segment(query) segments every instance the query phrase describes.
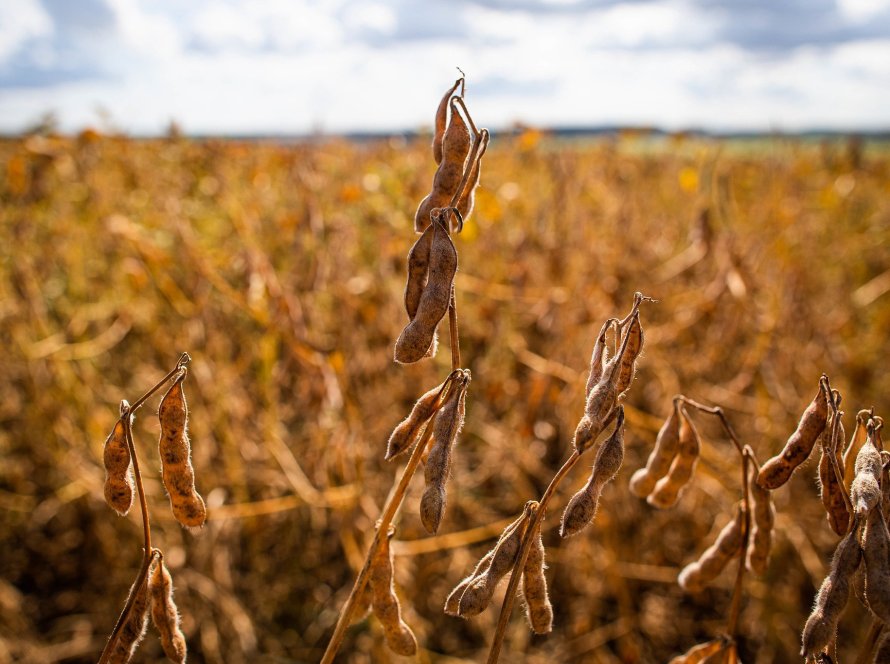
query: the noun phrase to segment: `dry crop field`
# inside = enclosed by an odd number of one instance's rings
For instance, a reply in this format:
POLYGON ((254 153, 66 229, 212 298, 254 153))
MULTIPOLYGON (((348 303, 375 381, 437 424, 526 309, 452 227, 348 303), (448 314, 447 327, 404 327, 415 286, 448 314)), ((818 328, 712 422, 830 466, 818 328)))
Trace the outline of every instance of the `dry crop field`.
MULTIPOLYGON (((119 518, 103 501, 103 443, 118 419, 120 399, 135 400, 190 353, 186 390, 194 480, 207 506, 204 528, 189 533, 170 514, 157 452, 159 395, 148 401, 132 425, 156 545, 172 575, 190 662, 318 662, 324 653, 403 460, 384 461, 389 435, 418 397, 440 383, 452 367, 445 323, 436 357, 404 366, 393 362, 393 344, 407 321, 403 301, 407 252, 415 241, 414 213, 436 170, 427 139, 285 144, 183 139, 136 140, 87 132, 76 137, 36 136, 0 141, 0 333, 4 350, 0 404, 0 661, 96 662, 143 560, 140 510, 119 518)), ((737 557, 711 582, 689 593, 677 584, 679 571, 698 558, 732 518, 743 491, 740 455, 716 417, 689 409, 701 440, 695 475, 672 508, 656 509, 629 489, 629 480, 645 463, 676 394, 724 411, 733 431, 762 463, 782 449, 826 373, 842 397, 847 440, 861 408, 890 414, 890 374, 886 365, 890 324, 890 154, 885 145, 842 140, 820 143, 773 138, 750 144, 677 137, 655 140, 640 135, 570 142, 529 131, 491 139, 473 214, 453 240, 460 257, 455 286, 463 367, 471 370, 463 429, 449 465, 447 507, 432 536, 419 515, 424 469, 411 480, 390 545, 402 618, 416 636, 418 662, 484 662, 496 630, 505 583, 495 589, 492 608, 468 620, 443 614, 444 600, 570 456, 576 424, 585 412, 585 380, 603 320, 626 316, 638 291, 657 300, 638 308, 646 339, 623 408, 623 462, 614 479, 602 483, 596 520, 577 536, 560 538, 560 516, 569 498, 585 485, 595 453, 584 456, 558 487, 541 529, 553 631, 534 636, 518 604, 503 634, 503 662, 663 662, 724 633, 737 596, 736 652, 744 663, 800 662, 801 633, 840 538, 828 525, 817 482, 820 449, 772 496, 776 512, 770 556, 763 575, 748 574, 735 594, 737 557)), ((339 662, 412 661, 392 653, 378 618, 357 616, 339 648, 339 662)), ((838 627, 836 662, 857 662, 873 620, 853 594, 838 627)), ((162 661, 161 641, 151 629, 132 661, 162 661)))

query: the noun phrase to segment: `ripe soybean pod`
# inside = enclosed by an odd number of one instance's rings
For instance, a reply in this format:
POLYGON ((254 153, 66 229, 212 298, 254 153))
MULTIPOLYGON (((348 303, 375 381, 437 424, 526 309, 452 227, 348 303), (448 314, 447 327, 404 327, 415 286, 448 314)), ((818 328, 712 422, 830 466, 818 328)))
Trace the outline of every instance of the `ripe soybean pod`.
POLYGON ((775 509, 772 502, 771 492, 762 488, 753 478, 749 485, 752 511, 753 515, 751 532, 746 553, 746 565, 749 570, 758 575, 762 575, 766 572, 771 546, 771 534, 775 524, 775 509))
POLYGON ((780 453, 767 461, 761 468, 757 481, 765 489, 774 490, 785 484, 797 468, 807 459, 820 435, 826 427, 828 412, 828 395, 824 380, 820 380, 819 391, 800 419, 798 426, 780 453))
POLYGON ((431 242, 428 278, 417 304, 415 315, 403 330, 396 342, 394 352, 394 359, 400 363, 413 363, 423 358, 431 346, 438 324, 447 312, 452 294, 452 286, 458 263, 456 250, 448 232, 439 220, 432 224, 433 228, 433 236, 431 242))
POLYGON ((869 511, 862 539, 863 560, 865 571, 864 593, 867 600, 869 609, 884 623, 890 622, 890 539, 882 510, 878 508, 874 508, 869 511))
POLYGON ((132 417, 129 413, 130 406, 125 399, 120 403, 121 417, 115 424, 104 445, 103 460, 106 475, 104 487, 104 494, 107 504, 121 516, 126 515, 132 505, 134 484, 130 451, 127 443, 123 418, 130 417, 132 423, 132 417))
POLYGON ((545 550, 542 539, 539 523, 536 529, 535 538, 530 549, 523 569, 522 584, 522 593, 525 599, 527 615, 532 631, 536 634, 546 634, 552 631, 553 609, 549 598, 545 573, 545 550))
POLYGON ((732 520, 724 526, 713 545, 704 551, 698 560, 686 566, 681 572, 678 579, 679 585, 685 590, 692 592, 698 592, 714 580, 726 566, 732 558, 739 554, 743 541, 744 509, 739 505, 732 520))
POLYGON ((697 430, 682 405, 677 408, 680 418, 678 450, 667 474, 657 481, 652 492, 647 498, 647 502, 654 507, 662 509, 673 506, 677 501, 682 491, 689 482, 694 472, 700 453, 700 440, 697 430))
POLYGON ((862 552, 859 542, 859 517, 854 516, 852 528, 839 543, 832 559, 830 572, 823 582, 817 594, 814 608, 807 621, 803 630, 801 656, 805 658, 813 657, 826 647, 835 634, 838 621, 848 601, 853 577, 862 559, 862 552))
POLYGON ((447 396, 447 391, 452 388, 453 373, 440 385, 433 388, 420 397, 413 407, 407 418, 396 426, 389 439, 385 460, 391 460, 410 449, 426 423, 447 396))
POLYGON ((405 656, 415 655, 417 648, 416 639, 411 629, 402 619, 400 603, 396 594, 393 581, 393 562, 390 541, 396 530, 391 525, 387 535, 383 538, 371 562, 368 581, 371 587, 373 612, 383 627, 387 646, 395 653, 405 656))
POLYGON ((875 444, 874 438, 875 434, 874 420, 870 420, 867 425, 868 437, 856 457, 854 468, 855 474, 850 491, 850 495, 854 512, 858 516, 863 517, 875 507, 880 505, 882 497, 880 483, 882 471, 882 465, 881 456, 875 444))
POLYGON ((436 112, 434 126, 434 135, 432 144, 432 148, 434 159, 437 165, 441 163, 443 156, 443 140, 448 118, 449 102, 459 86, 464 82, 464 78, 462 77, 455 81, 452 87, 448 89, 441 99, 436 112))
POLYGON ((847 506, 847 500, 843 483, 843 460, 838 451, 841 442, 844 438, 841 420, 843 412, 836 409, 841 399, 837 398, 835 402, 833 411, 830 418, 830 424, 820 436, 821 448, 821 456, 819 466, 819 476, 822 502, 831 528, 837 535, 842 536, 846 533, 850 516, 847 506), (836 474, 832 458, 837 465, 840 475, 840 482, 836 474))
POLYGON ((675 398, 672 404, 671 414, 662 426, 657 435, 654 447, 647 460, 645 467, 636 471, 630 479, 630 490, 640 498, 645 498, 653 491, 657 482, 667 474, 678 451, 680 439, 680 429, 679 400, 675 398))
POLYGON ((172 578, 163 561, 161 556, 149 577, 148 585, 151 602, 151 615, 152 621, 159 633, 164 652, 168 659, 179 664, 184 664, 186 660, 187 649, 185 638, 180 628, 179 612, 173 598, 173 589, 172 578))
POLYGON ((585 395, 589 396, 591 391, 601 378, 605 363, 608 359, 607 334, 609 327, 619 322, 614 318, 609 318, 603 325, 596 339, 591 356, 589 373, 585 391, 585 395))
POLYGON ((490 132, 486 129, 482 129, 477 139, 480 143, 479 148, 475 155, 470 166, 470 171, 467 183, 457 202, 456 206, 462 220, 465 221, 469 218, 473 210, 475 202, 475 193, 480 181, 481 175, 481 167, 482 159, 488 146, 490 138, 490 132))
POLYGON ((863 409, 858 412, 856 419, 856 425, 850 441, 843 455, 844 469, 844 484, 847 491, 850 490, 855 474, 855 459, 862 446, 865 442, 867 437, 867 422, 873 415, 873 411, 863 409))

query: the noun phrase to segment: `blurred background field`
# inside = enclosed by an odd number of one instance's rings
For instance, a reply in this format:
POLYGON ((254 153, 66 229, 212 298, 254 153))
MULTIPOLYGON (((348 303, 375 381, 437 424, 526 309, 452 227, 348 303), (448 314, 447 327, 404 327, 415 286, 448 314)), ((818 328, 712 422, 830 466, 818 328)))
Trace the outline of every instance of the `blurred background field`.
MULTIPOLYGON (((124 602, 142 556, 138 509, 121 519, 103 503, 101 450, 123 398, 135 400, 187 351, 193 356, 187 389, 197 483, 210 508, 208 525, 196 536, 183 531, 172 518, 158 476, 156 398, 140 414, 135 427, 157 544, 167 552, 192 662, 315 662, 320 658, 397 468, 383 461, 386 438, 417 398, 449 371, 447 341, 435 359, 405 368, 392 362, 392 344, 405 321, 401 295, 416 203, 427 193, 434 168, 427 140, 299 143, 129 139, 87 131, 75 137, 35 136, 0 141, 0 333, 4 351, 0 398, 0 662, 95 662, 124 602)), ((674 509, 658 512, 628 492, 627 479, 643 464, 675 393, 725 407, 736 430, 763 460, 783 445, 825 371, 844 395, 847 431, 860 407, 890 414, 890 380, 886 368, 890 306, 890 152, 885 144, 845 140, 807 142, 776 137, 752 144, 679 136, 654 139, 637 134, 570 142, 529 131, 495 137, 485 160, 476 211, 456 241, 461 261, 456 285, 464 364, 474 375, 440 535, 427 537, 416 514, 422 479, 415 479, 395 536, 396 578, 408 622, 419 636, 421 662, 472 662, 484 657, 497 615, 494 609, 469 622, 441 614, 444 598, 529 498, 538 497, 566 455, 580 413, 589 353, 603 319, 628 311, 635 290, 660 300, 642 310, 647 345, 629 396, 627 450, 623 470, 604 493, 596 523, 577 537, 560 542, 555 526, 567 498, 586 481, 587 462, 571 476, 544 525, 555 629, 548 637, 532 637, 518 609, 510 625, 504 662, 661 662, 719 633, 725 623, 734 571, 725 571, 713 589, 688 597, 676 587, 676 573, 707 546, 730 515, 740 491, 737 456, 716 427, 697 416, 706 443, 693 485, 674 509)), ((820 505, 812 460, 776 496, 779 517, 768 575, 747 583, 740 652, 744 663, 797 662, 799 634, 836 542, 820 505)), ((338 662, 392 662, 376 619, 352 627, 338 662)), ((851 660, 871 620, 854 601, 841 622, 840 661, 851 660)), ((134 661, 161 661, 158 638, 150 631, 134 661)))

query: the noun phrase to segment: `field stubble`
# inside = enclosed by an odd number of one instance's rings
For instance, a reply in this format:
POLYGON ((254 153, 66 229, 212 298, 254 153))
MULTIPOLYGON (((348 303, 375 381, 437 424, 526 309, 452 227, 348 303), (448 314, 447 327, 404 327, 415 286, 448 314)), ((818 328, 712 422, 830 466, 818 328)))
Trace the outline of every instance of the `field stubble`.
MULTIPOLYGON (((447 354, 404 368, 391 363, 391 344, 403 325, 404 258, 413 240, 413 211, 429 184, 431 169, 426 141, 328 142, 302 145, 176 140, 140 141, 87 133, 72 139, 36 137, 1 142, 0 333, 6 352, 0 390, 0 660, 94 662, 139 565, 139 517, 113 518, 103 501, 102 443, 118 416, 117 401, 154 382, 183 350, 190 351, 190 426, 197 480, 208 506, 208 525, 195 537, 160 510, 154 526, 177 584, 176 597, 193 662, 318 661, 348 591, 395 470, 382 459, 391 429, 447 368, 447 354)), ((724 406, 739 436, 765 460, 782 447, 823 370, 845 395, 847 432, 859 407, 890 413, 890 379, 884 367, 890 318, 890 162, 886 149, 841 142, 821 145, 775 140, 752 152, 717 142, 678 139, 644 150, 638 137, 568 144, 529 132, 491 141, 473 217, 459 238, 462 265, 456 280, 464 362, 473 372, 473 394, 453 471, 448 509, 437 536, 427 536, 415 512, 423 481, 415 477, 392 547, 406 620, 418 636, 422 661, 479 661, 498 617, 492 611, 468 622, 441 614, 445 597, 531 496, 539 495, 567 452, 581 411, 589 352, 603 318, 624 308, 637 289, 661 301, 647 309, 646 347, 627 406, 626 460, 587 536, 559 542, 557 512, 543 522, 555 627, 548 637, 534 637, 519 614, 513 616, 505 647, 527 661, 662 662, 719 632, 730 601, 731 571, 702 593, 684 595, 676 575, 727 522, 739 493, 735 454, 716 426, 697 421, 705 444, 695 483, 672 510, 655 511, 626 487, 633 470, 642 466, 675 393, 724 406)), ((823 516, 811 460, 775 498, 778 517, 768 574, 750 582, 740 621, 744 662, 796 662, 803 625, 837 540, 823 516)), ((341 661, 388 661, 380 627, 371 619, 349 630, 341 661)), ((841 622, 840 655, 863 638, 869 620, 854 601, 841 622)), ((134 424, 137 449, 153 447, 159 428, 149 409, 134 424)), ((157 507, 166 501, 156 461, 143 470, 148 500, 157 507)), ((586 466, 561 487, 561 505, 586 482, 586 466)), ((147 639, 136 658, 161 659, 158 639, 147 639)))

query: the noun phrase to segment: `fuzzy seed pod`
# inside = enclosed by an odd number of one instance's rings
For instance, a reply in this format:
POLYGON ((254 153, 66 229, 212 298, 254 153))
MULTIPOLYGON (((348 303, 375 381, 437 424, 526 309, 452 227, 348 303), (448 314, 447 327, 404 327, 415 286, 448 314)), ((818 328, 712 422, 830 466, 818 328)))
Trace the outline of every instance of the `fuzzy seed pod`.
POLYGON ((752 526, 746 556, 746 566, 751 572, 761 576, 766 573, 771 546, 771 535, 775 522, 775 509, 773 505, 770 492, 762 488, 752 479, 749 486, 753 513, 752 526))
POLYGON ((591 356, 589 373, 586 386, 585 394, 588 398, 590 393, 599 381, 602 376, 604 366, 608 358, 608 351, 606 335, 610 326, 616 322, 616 319, 609 318, 603 325, 597 337, 591 356))
POLYGON ((112 649, 108 660, 110 664, 127 664, 131 659, 138 645, 144 636, 147 628, 149 608, 148 577, 144 577, 138 585, 134 584, 130 591, 130 595, 135 595, 127 620, 123 623, 117 635, 115 644, 112 649))
POLYGON ((844 469, 844 482, 846 490, 849 491, 855 476, 855 460, 862 446, 865 442, 867 438, 867 422, 871 418, 872 414, 870 410, 860 410, 857 416, 855 429, 850 441, 843 455, 844 469))
POLYGON ((856 457, 855 466, 855 475, 851 486, 850 495, 854 511, 859 516, 863 516, 880 504, 882 496, 881 492, 880 481, 882 470, 881 456, 874 443, 874 428, 870 422, 868 428, 868 438, 861 448, 856 457))
POLYGON ((468 372, 465 372, 462 382, 449 392, 448 399, 441 408, 433 426, 433 442, 427 458, 424 472, 426 488, 420 503, 420 514, 422 522, 427 531, 432 534, 436 533, 443 517, 446 503, 446 492, 445 487, 450 474, 453 449, 464 422, 466 393, 469 380, 468 372))
POLYGON ((694 472, 700 452, 700 439, 697 430, 684 409, 680 406, 678 410, 680 419, 679 430, 679 441, 676 455, 667 474, 656 482, 654 489, 647 498, 647 502, 654 507, 662 509, 672 507, 678 501, 682 491, 688 484, 694 472))
POLYGON ((420 397, 413 407, 408 417, 395 427, 389 439, 385 460, 391 460, 410 449, 426 423, 435 411, 438 399, 446 383, 444 383, 435 387, 420 397))
POLYGON ((414 226, 417 233, 422 233, 431 222, 431 213, 434 209, 448 206, 460 185, 471 143, 469 130, 461 114, 457 111, 453 98, 450 102, 450 120, 443 137, 442 148, 442 159, 434 176, 431 193, 422 200, 416 212, 414 226))
POLYGON ((441 163, 443 155, 443 139, 447 123, 449 104, 451 97, 464 80, 460 77, 454 84, 442 97, 436 111, 434 127, 434 134, 432 148, 434 159, 437 165, 441 163))
POLYGON ((828 412, 828 405, 825 388, 820 381, 819 391, 804 413, 795 431, 788 440, 781 453, 771 458, 762 466, 757 481, 764 489, 773 490, 779 488, 787 482, 793 472, 807 459, 820 435, 826 427, 828 412))
POLYGON ((636 312, 626 333, 627 342, 621 358, 617 382, 617 391, 619 396, 623 395, 628 390, 633 379, 635 372, 636 361, 642 350, 644 341, 644 337, 640 319, 639 312, 636 312))
POLYGON ((739 506, 733 519, 722 529, 713 545, 704 551, 698 560, 686 566, 681 572, 678 579, 679 585, 688 592, 698 592, 715 579, 726 566, 732 558, 740 553, 743 540, 744 510, 739 506))
POLYGON ((535 539, 531 547, 523 569, 522 590, 525 599, 527 615, 531 629, 536 634, 546 634, 552 632, 553 610, 552 605, 549 599, 546 578, 544 574, 545 566, 545 551, 539 526, 535 539))
POLYGON ((179 664, 184 664, 186 660, 187 650, 185 638, 180 628, 178 611, 173 598, 172 578, 162 559, 155 564, 154 569, 150 575, 148 585, 151 602, 151 618, 160 636, 163 649, 168 659, 179 664))
POLYGON ((867 607, 884 623, 890 622, 890 539, 883 514, 880 509, 872 509, 868 514, 862 541, 863 559, 865 571, 864 593, 867 600, 867 607))
POLYGON ((480 146, 478 151, 473 161, 467 183, 457 203, 457 208, 464 222, 468 219, 473 210, 475 202, 475 193, 480 181, 481 175, 481 167, 482 159, 488 146, 490 135, 487 129, 482 129, 479 136, 480 146))
POLYGON ((801 656, 805 658, 813 657, 826 646, 835 634, 837 623, 849 597, 852 578, 861 561, 862 554, 857 535, 858 527, 853 528, 840 542, 833 556, 830 573, 823 582, 817 594, 814 608, 805 625, 802 635, 802 645, 801 656))
POLYGON ((726 639, 722 637, 695 646, 685 653, 671 659, 668 664, 699 664, 707 659, 724 651, 728 646, 730 642, 726 639))
POLYGON ((372 601, 372 595, 370 583, 366 582, 355 601, 351 615, 350 624, 354 624, 361 621, 367 616, 371 609, 372 601))
POLYGON ((507 527, 493 550, 491 560, 485 572, 476 577, 467 586, 461 596, 458 609, 459 615, 466 618, 479 614, 488 607, 497 585, 514 564, 531 514, 531 507, 527 505, 522 516, 507 527))
POLYGON ((419 299, 415 316, 403 330, 395 344, 394 357, 398 363, 413 363, 423 358, 431 347, 437 326, 447 311, 452 294, 452 286, 457 267, 457 251, 447 231, 438 222, 433 224, 433 236, 431 241, 429 266, 427 282, 419 299))
MULTIPOLYGON (((449 615, 455 616, 459 616, 459 608, 461 596, 468 586, 479 576, 486 573, 490 565, 495 549, 492 549, 478 562, 472 573, 461 581, 452 591, 447 598, 445 603, 444 612, 449 615)), ((519 524, 518 520, 513 524, 519 524)))
POLYGON ((189 439, 187 434, 188 410, 182 386, 186 373, 184 369, 163 398, 159 407, 160 434, 159 450, 162 466, 162 480, 170 499, 173 514, 177 521, 185 527, 201 527, 206 519, 206 508, 203 500, 196 489, 194 471, 191 461, 191 451, 189 439))
POLYGON ((597 511, 598 501, 604 486, 615 477, 622 463, 624 454, 624 407, 619 405, 615 431, 598 449, 590 477, 586 485, 571 498, 562 516, 560 531, 560 536, 564 538, 576 534, 593 522, 597 511))
POLYGON ((630 479, 630 490, 640 498, 644 498, 652 492, 658 480, 665 476, 668 472, 679 447, 680 420, 677 402, 675 402, 669 417, 662 426, 657 436, 654 447, 649 456, 645 467, 636 471, 630 479))
POLYGON ((369 573, 369 583, 371 587, 373 612, 383 627, 387 644, 390 650, 400 655, 411 656, 416 653, 417 646, 416 639, 410 627, 402 620, 400 604, 393 583, 393 560, 389 542, 394 532, 393 528, 382 541, 371 562, 369 573))
POLYGON ((103 460, 106 473, 104 488, 104 494, 107 504, 121 516, 126 515, 132 505, 134 484, 130 451, 127 442, 123 417, 133 418, 129 414, 129 404, 124 400, 121 405, 121 410, 126 412, 115 424, 104 445, 103 460))
POLYGON ((843 460, 837 452, 838 443, 844 439, 839 426, 835 436, 831 435, 832 426, 827 428, 820 438, 822 451, 819 466, 819 474, 821 498, 830 526, 837 535, 843 536, 846 532, 850 516, 846 504, 843 485, 838 482, 831 460, 832 450, 835 450, 834 454, 840 470, 841 478, 843 478, 843 460))

